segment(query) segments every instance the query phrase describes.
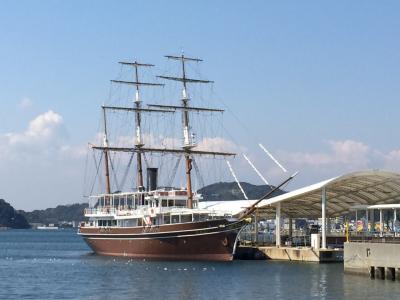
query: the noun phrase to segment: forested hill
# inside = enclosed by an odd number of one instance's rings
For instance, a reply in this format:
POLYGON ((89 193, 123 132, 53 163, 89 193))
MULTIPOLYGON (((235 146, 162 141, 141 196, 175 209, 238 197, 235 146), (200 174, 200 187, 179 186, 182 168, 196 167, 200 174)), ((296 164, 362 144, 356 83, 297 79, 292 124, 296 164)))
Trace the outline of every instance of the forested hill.
POLYGON ((3 199, 0 199, 0 227, 6 227, 10 228, 21 229, 30 228, 30 226, 28 222, 24 216, 18 212, 8 203, 3 199))
MULTIPOLYGON (((212 201, 235 200, 243 200, 244 197, 238 186, 236 182, 219 182, 204 187, 198 190, 199 193, 203 195, 203 201, 212 201)), ((249 199, 257 199, 263 196, 274 187, 269 185, 255 185, 245 182, 240 182, 241 185, 249 199)), ((285 191, 279 189, 272 194, 269 198, 275 196, 285 193, 285 191)))
POLYGON ((51 224, 49 223, 58 224, 61 222, 65 222, 80 221, 84 220, 84 209, 88 207, 88 203, 79 203, 81 204, 63 205, 59 205, 54 208, 48 208, 44 210, 35 210, 31 212, 20 211, 25 217, 29 223, 34 223, 51 224))

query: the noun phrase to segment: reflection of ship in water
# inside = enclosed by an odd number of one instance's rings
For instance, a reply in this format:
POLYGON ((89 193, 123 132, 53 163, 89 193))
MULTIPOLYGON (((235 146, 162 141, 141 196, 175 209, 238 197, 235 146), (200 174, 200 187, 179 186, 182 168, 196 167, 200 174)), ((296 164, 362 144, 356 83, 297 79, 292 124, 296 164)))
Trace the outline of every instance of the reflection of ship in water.
POLYGON ((191 132, 190 117, 191 113, 216 113, 224 110, 205 107, 194 107, 189 105, 188 85, 192 83, 207 83, 211 81, 187 78, 186 65, 191 62, 201 62, 196 58, 182 56, 167 56, 168 59, 179 61, 181 65, 181 77, 159 76, 161 79, 181 82, 183 89, 179 105, 161 105, 151 104, 143 108, 140 95, 141 87, 156 87, 164 84, 140 81, 137 70, 153 65, 136 62, 121 62, 121 64, 133 67, 135 71, 135 81, 114 80, 115 83, 135 86, 135 98, 133 107, 103 106, 104 138, 102 146, 92 146, 93 149, 101 152, 105 171, 105 193, 93 196, 89 208, 85 210, 85 215, 90 221, 80 224, 79 233, 96 254, 145 258, 168 259, 217 260, 232 260, 237 241, 238 232, 249 221, 245 218, 249 214, 244 214, 239 218, 233 218, 229 213, 199 208, 198 203, 203 197, 192 189, 192 168, 197 168, 195 160, 196 156, 219 157, 233 157, 235 153, 200 150, 196 148, 195 135, 191 132), (144 144, 142 136, 142 117, 143 113, 152 115, 163 114, 179 114, 182 119, 182 132, 183 144, 181 148, 149 147, 144 144), (184 159, 186 188, 162 188, 157 184, 158 168, 147 167, 147 185, 145 189, 143 180, 142 159, 146 161, 146 154, 181 155, 173 171, 178 168, 180 158, 184 159), (127 192, 111 192, 110 183, 110 154, 115 152, 126 152, 136 156, 136 190, 127 192), (132 112, 135 117, 135 134, 133 147, 114 147, 109 145, 106 120, 108 111, 121 112, 132 112))

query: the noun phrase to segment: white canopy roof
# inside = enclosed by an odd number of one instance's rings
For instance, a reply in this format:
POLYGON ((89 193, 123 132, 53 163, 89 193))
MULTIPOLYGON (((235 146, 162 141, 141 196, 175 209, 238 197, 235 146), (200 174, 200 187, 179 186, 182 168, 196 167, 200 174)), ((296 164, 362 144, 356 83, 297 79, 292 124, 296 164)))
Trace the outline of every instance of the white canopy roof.
MULTIPOLYGON (((263 201, 258 205, 260 213, 272 218, 275 214, 275 204, 281 202, 281 213, 283 216, 296 218, 317 218, 321 216, 321 196, 323 188, 325 187, 327 203, 327 216, 332 217, 339 216, 348 212, 353 207, 358 205, 363 206, 398 203, 400 202, 400 174, 386 171, 372 170, 368 171, 361 171, 350 173, 295 190, 263 201)), ((224 210, 236 214, 256 201, 257 200, 240 200, 238 201, 226 201, 200 202, 199 207, 219 210, 224 210)))

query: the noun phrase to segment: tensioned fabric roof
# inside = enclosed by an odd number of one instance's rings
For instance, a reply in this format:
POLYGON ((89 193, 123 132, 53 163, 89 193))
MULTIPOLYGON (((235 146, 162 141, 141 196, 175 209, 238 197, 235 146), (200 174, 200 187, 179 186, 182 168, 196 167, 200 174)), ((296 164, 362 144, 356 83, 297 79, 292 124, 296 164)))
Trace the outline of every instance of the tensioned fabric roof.
MULTIPOLYGON (((400 203, 400 174, 392 172, 375 170, 369 171, 361 171, 350 173, 295 190, 263 201, 258 205, 260 214, 272 218, 275 216, 275 207, 277 203, 281 203, 281 215, 286 217, 299 218, 317 218, 321 217, 321 197, 323 188, 325 188, 326 194, 326 213, 327 217, 334 217, 342 215, 350 211, 352 207, 361 206, 368 206, 380 204, 385 204, 400 203)), ((234 214, 238 213, 246 207, 255 202, 255 200, 242 200, 238 201, 200 202, 200 207, 221 210, 227 210, 234 214)))

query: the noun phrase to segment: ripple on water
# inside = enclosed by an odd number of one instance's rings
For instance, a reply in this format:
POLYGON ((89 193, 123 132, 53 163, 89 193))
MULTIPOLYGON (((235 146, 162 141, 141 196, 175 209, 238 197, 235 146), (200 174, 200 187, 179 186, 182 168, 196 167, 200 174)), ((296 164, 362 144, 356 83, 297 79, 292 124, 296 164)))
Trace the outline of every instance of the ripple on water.
POLYGON ((393 295, 400 295, 400 283, 394 282, 373 280, 363 277, 343 275, 343 266, 339 264, 328 265, 257 261, 236 261, 228 263, 204 262, 178 262, 138 260, 123 258, 94 256, 81 238, 73 231, 41 232, 26 230, 18 231, 10 230, 0 233, 0 299, 140 299, 147 298, 212 299, 266 299, 379 299, 383 297, 393 300, 393 295))

